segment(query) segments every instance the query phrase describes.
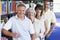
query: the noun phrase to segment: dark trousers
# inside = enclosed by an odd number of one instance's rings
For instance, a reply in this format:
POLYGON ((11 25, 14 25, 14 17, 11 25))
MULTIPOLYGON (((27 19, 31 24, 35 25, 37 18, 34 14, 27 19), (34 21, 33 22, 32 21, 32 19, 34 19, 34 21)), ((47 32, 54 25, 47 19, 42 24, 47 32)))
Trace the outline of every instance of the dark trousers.
POLYGON ((45 40, 50 40, 50 37, 45 37, 45 40))

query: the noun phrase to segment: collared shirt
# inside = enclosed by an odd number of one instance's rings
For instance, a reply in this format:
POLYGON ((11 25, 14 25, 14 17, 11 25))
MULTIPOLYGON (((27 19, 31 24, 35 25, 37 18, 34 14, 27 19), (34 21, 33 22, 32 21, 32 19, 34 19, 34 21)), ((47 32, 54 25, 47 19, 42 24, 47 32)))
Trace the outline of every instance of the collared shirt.
POLYGON ((1 35, 2 27, 3 27, 5 23, 3 22, 1 23, 0 24, 0 40, 1 40, 1 35))
POLYGON ((46 20, 47 18, 48 22, 48 28, 50 31, 50 27, 51 23, 56 23, 56 18, 54 12, 53 12, 49 10, 43 14, 45 17, 46 20))
POLYGON ((15 33, 20 34, 20 37, 18 38, 13 38, 13 40, 31 40, 30 34, 34 34, 35 33, 34 30, 32 23, 25 15, 25 19, 23 20, 20 19, 16 16, 18 15, 11 17, 8 22, 7 22, 3 28, 7 30, 12 29, 12 32, 15 33))
POLYGON ((0 24, 0 40, 1 40, 1 22, 0 24))

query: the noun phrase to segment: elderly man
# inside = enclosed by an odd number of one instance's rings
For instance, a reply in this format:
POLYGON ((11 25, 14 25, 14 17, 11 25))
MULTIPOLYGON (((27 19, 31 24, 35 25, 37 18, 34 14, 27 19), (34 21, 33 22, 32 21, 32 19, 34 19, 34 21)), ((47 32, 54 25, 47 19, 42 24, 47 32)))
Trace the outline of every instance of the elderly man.
POLYGON ((25 14, 25 10, 26 8, 24 4, 19 4, 17 7, 17 15, 10 18, 9 20, 5 25, 2 30, 5 35, 13 37, 13 40, 35 40, 34 35, 35 32, 34 31, 32 23, 24 14, 25 14), (10 29, 12 29, 12 32, 7 31, 10 29))

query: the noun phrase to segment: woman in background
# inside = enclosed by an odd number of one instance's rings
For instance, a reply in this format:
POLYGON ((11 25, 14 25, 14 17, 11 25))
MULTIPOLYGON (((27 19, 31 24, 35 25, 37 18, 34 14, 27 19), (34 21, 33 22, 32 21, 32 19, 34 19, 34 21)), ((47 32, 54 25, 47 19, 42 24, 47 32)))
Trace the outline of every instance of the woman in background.
POLYGON ((47 35, 48 31, 48 23, 47 18, 46 20, 44 15, 43 17, 43 6, 39 4, 37 4, 35 8, 36 13, 35 18, 36 16, 36 19, 40 20, 40 25, 41 29, 39 37, 42 39, 40 40, 44 40, 44 37, 47 35))
MULTIPOLYGON (((26 11, 26 15, 32 21, 35 30, 35 35, 36 35, 36 37, 35 40, 42 40, 42 38, 44 38, 45 35, 46 35, 47 32, 47 25, 46 22, 44 21, 44 19, 42 19, 42 16, 41 19, 35 18, 35 15, 37 15, 37 14, 35 14, 35 12, 34 9, 30 8, 27 9, 27 11, 26 11), (45 31, 46 28, 46 31, 45 31), (43 37, 41 38, 41 37, 43 37), (45 23, 45 24, 44 23, 45 23)), ((40 15, 42 15, 40 14, 40 15)), ((39 17, 40 17, 40 16, 39 17)))

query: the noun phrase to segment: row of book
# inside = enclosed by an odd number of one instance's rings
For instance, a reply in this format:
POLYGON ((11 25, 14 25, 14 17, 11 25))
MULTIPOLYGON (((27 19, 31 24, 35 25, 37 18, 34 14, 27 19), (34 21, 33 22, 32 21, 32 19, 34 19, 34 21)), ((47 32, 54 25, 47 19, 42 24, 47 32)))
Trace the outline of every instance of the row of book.
MULTIPOLYGON (((0 14, 2 14, 2 15, 14 12, 16 12, 16 9, 17 5, 22 1, 0 1, 0 14)), ((26 4, 27 8, 29 8, 29 4, 31 4, 30 3, 26 4)), ((34 6, 34 5, 33 4, 33 6, 34 6)))

